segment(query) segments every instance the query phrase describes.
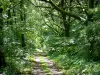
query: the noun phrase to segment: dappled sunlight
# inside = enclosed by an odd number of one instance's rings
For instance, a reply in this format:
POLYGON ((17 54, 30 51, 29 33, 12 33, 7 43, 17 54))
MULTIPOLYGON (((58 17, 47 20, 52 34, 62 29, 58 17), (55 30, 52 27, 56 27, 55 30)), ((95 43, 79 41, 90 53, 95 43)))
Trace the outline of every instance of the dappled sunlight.
POLYGON ((100 75, 100 0, 0 0, 0 75, 100 75))
MULTIPOLYGON (((63 73, 59 71, 59 70, 54 63, 54 62, 49 59, 45 56, 41 55, 36 55, 38 56, 34 56, 34 60, 33 71, 32 73, 38 75, 49 75, 47 74, 52 75, 63 75, 63 73)), ((38 52, 38 54, 39 54, 39 53, 38 52)))
POLYGON ((54 69, 50 68, 50 72, 53 74, 58 75, 63 75, 62 72, 59 72, 58 69, 54 69))
POLYGON ((34 57, 34 61, 37 62, 41 62, 41 58, 39 57, 34 57))
POLYGON ((40 49, 36 49, 37 52, 42 52, 44 51, 40 49))

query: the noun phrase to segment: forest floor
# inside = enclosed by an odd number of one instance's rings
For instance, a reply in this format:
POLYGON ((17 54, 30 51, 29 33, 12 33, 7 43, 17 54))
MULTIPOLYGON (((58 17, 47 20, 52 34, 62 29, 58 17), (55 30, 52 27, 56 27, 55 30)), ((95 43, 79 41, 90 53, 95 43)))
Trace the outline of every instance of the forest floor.
MULTIPOLYGON (((70 56, 70 57, 67 55, 51 56, 48 54, 47 54, 44 52, 34 51, 36 52, 32 53, 32 57, 30 54, 31 57, 28 59, 28 63, 27 65, 30 67, 26 67, 26 68, 23 72, 23 74, 22 73, 20 74, 16 74, 18 75, 100 75, 100 63, 91 61, 89 62, 86 61, 86 60, 78 58, 77 56, 70 56)), ((26 66, 26 64, 24 65, 26 66)))
POLYGON ((47 59, 46 53, 40 52, 36 52, 34 53, 33 66, 32 75, 64 75, 62 71, 60 71, 60 70, 53 61, 48 58, 47 59))

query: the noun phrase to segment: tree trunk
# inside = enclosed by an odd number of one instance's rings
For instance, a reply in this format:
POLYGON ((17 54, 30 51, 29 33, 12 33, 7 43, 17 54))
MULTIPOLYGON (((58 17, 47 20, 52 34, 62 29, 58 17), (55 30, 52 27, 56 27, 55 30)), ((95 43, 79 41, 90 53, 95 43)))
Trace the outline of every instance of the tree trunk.
MULTIPOLYGON (((21 0, 20 3, 20 9, 21 9, 20 13, 20 17, 21 21, 24 21, 23 26, 23 28, 26 20, 26 18, 25 9, 23 8, 24 0, 21 0)), ((23 47, 27 46, 25 44, 25 35, 23 34, 21 34, 21 41, 22 47, 23 47)))
MULTIPOLYGON (((69 37, 69 33, 70 27, 68 23, 67 24, 66 14, 61 12, 62 20, 62 21, 64 28, 64 36, 69 37)), ((66 4, 64 3, 66 3, 65 0, 61 0, 60 2, 60 6, 64 11, 65 9, 66 4)))
MULTIPOLYGON (((92 29, 90 29, 89 32, 93 33, 91 34, 86 34, 89 35, 87 38, 89 42, 90 44, 88 52, 88 57, 91 58, 93 54, 94 50, 95 40, 95 36, 94 35, 96 34, 94 34, 92 29), (88 38, 92 38, 90 37, 94 38, 92 40, 88 39, 88 38)), ((93 14, 88 13, 87 17, 87 21, 86 25, 88 26, 89 24, 87 23, 92 22, 93 22, 93 21, 92 17, 93 19, 93 14)), ((94 0, 88 0, 88 9, 93 9, 94 7, 94 0)))
POLYGON ((4 52, 3 54, 3 21, 2 14, 3 8, 1 12, 0 10, 0 67, 5 67, 6 65, 4 52))
POLYGON ((24 34, 21 34, 21 35, 22 47, 25 47, 25 39, 24 34))

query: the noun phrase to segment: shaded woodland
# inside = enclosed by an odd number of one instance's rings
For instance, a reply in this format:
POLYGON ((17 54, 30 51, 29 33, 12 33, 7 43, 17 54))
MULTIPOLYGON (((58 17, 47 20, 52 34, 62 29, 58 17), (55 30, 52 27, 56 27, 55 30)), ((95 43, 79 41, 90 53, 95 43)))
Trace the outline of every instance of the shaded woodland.
MULTIPOLYGON (((40 55, 45 54, 45 56, 54 61, 56 65, 60 70, 64 72, 64 74, 62 75, 99 75, 100 73, 100 22, 100 0, 0 0, 0 74, 7 75, 21 75, 27 71, 28 71, 31 72, 29 73, 24 75, 33 75, 31 74, 30 74, 33 69, 31 69, 35 66, 32 64, 34 64, 33 60, 36 55, 36 51, 41 51, 40 55)), ((54 74, 49 74, 52 75, 54 74)))

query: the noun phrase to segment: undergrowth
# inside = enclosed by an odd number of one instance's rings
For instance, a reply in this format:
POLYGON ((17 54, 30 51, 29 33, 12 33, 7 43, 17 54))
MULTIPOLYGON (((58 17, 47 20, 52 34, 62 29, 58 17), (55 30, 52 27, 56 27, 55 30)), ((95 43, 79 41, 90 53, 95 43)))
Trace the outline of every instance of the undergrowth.
POLYGON ((100 73, 100 63, 98 62, 88 61, 84 60, 86 59, 78 58, 78 56, 70 56, 66 54, 61 55, 57 55, 54 54, 50 56, 49 54, 49 58, 53 60, 58 67, 63 71, 65 75, 99 75, 100 73))

